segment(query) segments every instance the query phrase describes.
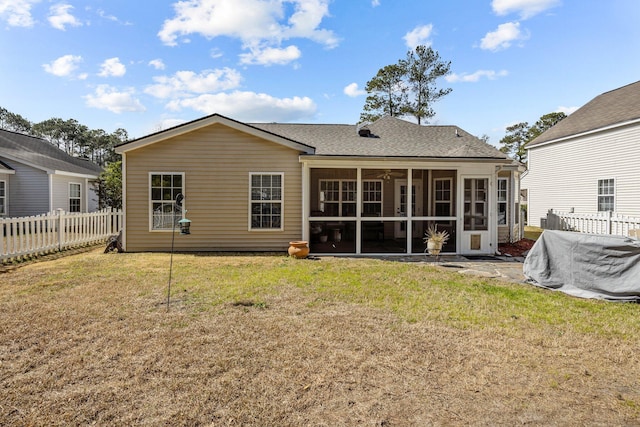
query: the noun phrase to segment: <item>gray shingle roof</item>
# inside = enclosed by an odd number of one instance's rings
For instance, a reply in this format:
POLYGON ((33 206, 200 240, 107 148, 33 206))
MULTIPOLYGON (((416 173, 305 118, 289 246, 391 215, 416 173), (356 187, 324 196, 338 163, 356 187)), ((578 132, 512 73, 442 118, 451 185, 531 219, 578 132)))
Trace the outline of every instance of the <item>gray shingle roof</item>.
POLYGON ((595 130, 614 125, 640 119, 640 81, 599 95, 563 120, 540 135, 528 144, 527 148, 558 139, 595 130))
POLYGON ((98 176, 102 170, 100 166, 87 160, 72 157, 43 139, 0 129, 0 158, 4 158, 24 163, 48 171, 58 171, 85 175, 98 176))
POLYGON ((9 171, 13 171, 13 169, 5 163, 0 160, 0 173, 9 171))
POLYGON ((358 125, 322 124, 290 124, 268 123, 251 123, 250 126, 317 148, 315 155, 371 157, 403 157, 448 158, 497 159, 509 159, 506 155, 485 142, 455 126, 423 126, 393 117, 386 116, 367 126, 371 133, 371 137, 358 136, 358 125))

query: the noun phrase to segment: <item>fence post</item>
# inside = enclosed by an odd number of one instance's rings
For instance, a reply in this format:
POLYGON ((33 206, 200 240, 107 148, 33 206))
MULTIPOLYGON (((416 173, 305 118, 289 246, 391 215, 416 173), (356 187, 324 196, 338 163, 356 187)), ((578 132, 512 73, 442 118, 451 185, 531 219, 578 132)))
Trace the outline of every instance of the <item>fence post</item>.
POLYGON ((62 244, 64 237, 64 226, 63 215, 63 210, 59 208, 58 211, 58 250, 61 251, 62 249, 62 244))
POLYGON ((607 226, 608 234, 613 234, 612 231, 612 211, 607 211, 607 226))

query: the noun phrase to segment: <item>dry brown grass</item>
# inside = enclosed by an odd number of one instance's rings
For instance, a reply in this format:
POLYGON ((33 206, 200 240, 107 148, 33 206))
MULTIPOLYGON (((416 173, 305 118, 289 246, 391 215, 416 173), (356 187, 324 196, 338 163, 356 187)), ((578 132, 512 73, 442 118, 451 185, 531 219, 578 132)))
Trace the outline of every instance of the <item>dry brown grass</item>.
POLYGON ((640 425, 640 339, 636 335, 640 305, 584 302, 522 285, 465 277, 424 265, 348 259, 300 261, 277 257, 175 255, 174 262, 174 296, 169 312, 165 304, 168 269, 166 254, 102 254, 98 251, 27 265, 0 275, 0 425, 221 425, 297 426, 512 425, 640 425), (548 300, 559 307, 543 306, 549 317, 535 317, 537 300, 548 300), (618 322, 627 318, 630 324, 608 331, 606 317, 618 322), (449 289, 451 300, 461 308, 449 305, 443 289, 449 289), (394 291, 397 287, 410 296, 406 301, 394 291))

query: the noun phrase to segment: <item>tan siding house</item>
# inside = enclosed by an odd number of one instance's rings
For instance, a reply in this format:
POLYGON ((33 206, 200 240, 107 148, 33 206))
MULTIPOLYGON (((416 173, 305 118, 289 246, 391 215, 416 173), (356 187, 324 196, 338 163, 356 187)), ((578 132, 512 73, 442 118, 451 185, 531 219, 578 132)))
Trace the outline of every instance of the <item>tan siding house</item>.
MULTIPOLYGON (((380 119, 364 129, 349 125, 320 125, 261 123, 243 123, 215 114, 195 121, 122 144, 115 151, 123 155, 123 193, 125 216, 123 241, 126 251, 170 251, 173 233, 179 232, 178 220, 184 217, 191 221, 191 235, 174 238, 175 249, 182 251, 285 251, 291 240, 309 240, 312 253, 320 254, 422 254, 424 250, 424 231, 431 225, 450 232, 453 238, 445 250, 450 253, 485 254, 494 252, 498 246, 499 212, 515 212, 513 204, 519 191, 519 166, 499 151, 454 126, 421 126, 391 117, 380 119), (504 177, 511 184, 498 196, 498 177, 504 177), (498 197, 506 198, 499 206, 498 197)), ((520 233, 510 217, 504 216, 502 239, 518 240, 520 233)))
POLYGON ((298 159, 301 151, 256 137, 218 123, 159 142, 126 153, 124 167, 126 182, 125 204, 127 216, 126 223, 126 248, 130 251, 169 250, 171 230, 153 230, 151 225, 150 208, 150 173, 183 173, 186 215, 192 222, 191 234, 188 239, 176 239, 175 246, 177 250, 224 251, 252 250, 265 251, 286 249, 290 240, 298 240, 302 233, 301 192, 302 167, 298 159), (270 173, 281 174, 284 185, 284 208, 282 214, 282 230, 250 230, 250 184, 251 174, 270 173), (286 203, 290 200, 298 203, 286 203))
POLYGON ((528 144, 529 168, 522 180, 522 187, 528 190, 528 224, 538 226, 549 210, 590 214, 609 210, 625 215, 640 217, 640 173, 640 81, 598 96, 528 144))

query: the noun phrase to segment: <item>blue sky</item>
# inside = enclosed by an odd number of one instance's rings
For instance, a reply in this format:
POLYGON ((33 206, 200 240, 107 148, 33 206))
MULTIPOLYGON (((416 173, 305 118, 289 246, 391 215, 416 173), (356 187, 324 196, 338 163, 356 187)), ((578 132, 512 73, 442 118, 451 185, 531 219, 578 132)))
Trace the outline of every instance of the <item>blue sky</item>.
POLYGON ((555 111, 571 112, 601 93, 640 80, 640 0, 192 0, 176 1, 88 0, 82 1, 0 0, 0 106, 35 122, 54 117, 73 118, 91 128, 112 132, 121 126, 134 138, 216 112, 246 122, 357 123, 364 104, 366 83, 382 67, 404 58, 408 50, 419 44, 431 45, 451 66, 452 75, 438 82, 439 87, 451 87, 454 91, 434 105, 436 115, 429 124, 454 124, 479 137, 485 133, 496 146, 509 125, 522 121, 535 122, 541 115, 555 111))

